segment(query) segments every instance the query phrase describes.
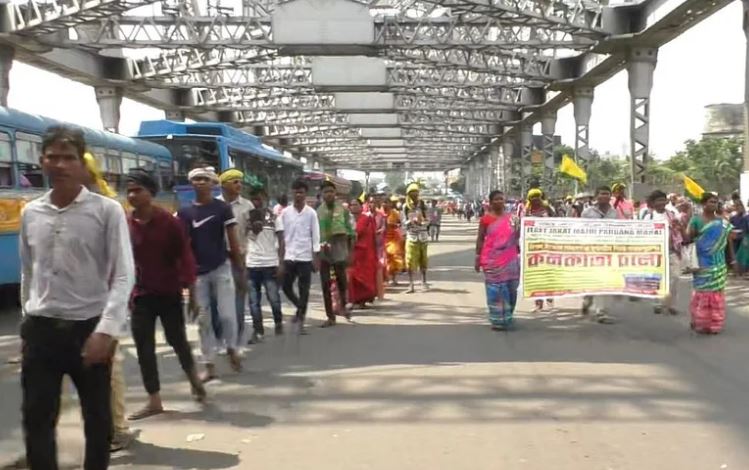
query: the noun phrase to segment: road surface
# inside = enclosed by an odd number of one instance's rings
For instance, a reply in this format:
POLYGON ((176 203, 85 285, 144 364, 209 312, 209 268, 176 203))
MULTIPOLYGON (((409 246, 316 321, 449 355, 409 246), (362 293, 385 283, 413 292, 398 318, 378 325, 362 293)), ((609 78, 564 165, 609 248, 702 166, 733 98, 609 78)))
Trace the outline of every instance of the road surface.
MULTIPOLYGON (((447 218, 441 242, 430 246, 432 291, 407 295, 404 287, 391 290, 386 301, 333 329, 312 328, 309 337, 267 337, 266 343, 248 349, 244 372, 236 376, 221 362, 222 381, 209 384, 210 401, 203 409, 192 403, 174 354, 160 336, 159 349, 164 402, 170 413, 133 424, 140 430, 139 441, 126 452, 115 454, 111 468, 164 469, 323 469, 327 470, 508 469, 542 470, 749 469, 749 306, 749 281, 733 281, 729 291, 729 313, 725 333, 717 337, 700 337, 689 333, 687 316, 653 315, 650 303, 621 301, 614 312, 620 323, 603 326, 582 318, 577 311, 578 301, 559 302, 557 311, 532 314, 527 300, 519 306, 517 331, 499 334, 487 328, 482 278, 472 270, 475 225, 447 218)), ((0 417, 0 468, 22 453, 17 366, 3 364, 0 369, 0 417)), ((61 462, 73 465, 80 461, 82 441, 77 407, 67 406, 59 430, 61 462)), ((139 408, 145 399, 131 341, 124 341, 129 412, 139 408)), ((0 353, 6 358, 17 352, 16 312, 3 315, 0 353)), ((319 324, 323 317, 318 287, 313 287, 312 324, 319 324)))

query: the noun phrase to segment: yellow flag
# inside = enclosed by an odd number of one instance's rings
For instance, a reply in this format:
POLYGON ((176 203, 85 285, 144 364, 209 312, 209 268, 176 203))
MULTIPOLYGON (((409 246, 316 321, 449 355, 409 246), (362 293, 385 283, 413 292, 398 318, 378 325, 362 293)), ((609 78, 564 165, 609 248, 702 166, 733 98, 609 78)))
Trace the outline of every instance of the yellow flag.
POLYGON ((108 184, 101 174, 94 156, 89 152, 84 153, 84 161, 92 180, 96 185, 101 195, 103 195, 112 198, 116 198, 117 194, 108 184))
POLYGON ((362 191, 362 192, 358 198, 359 202, 363 204, 366 200, 367 196, 365 191, 362 191))
POLYGON ((685 175, 684 178, 684 188, 687 196, 698 203, 705 191, 702 187, 689 177, 685 175))
POLYGON ((559 168, 559 172, 579 181, 586 185, 587 182, 587 173, 583 169, 578 166, 574 160, 567 155, 563 155, 561 164, 559 168))

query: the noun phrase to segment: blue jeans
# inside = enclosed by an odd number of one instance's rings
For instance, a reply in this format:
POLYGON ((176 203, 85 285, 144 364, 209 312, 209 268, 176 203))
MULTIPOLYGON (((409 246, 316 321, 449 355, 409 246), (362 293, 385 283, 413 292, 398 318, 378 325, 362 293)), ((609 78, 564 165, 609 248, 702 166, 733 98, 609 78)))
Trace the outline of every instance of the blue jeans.
POLYGON ((250 308, 254 331, 259 334, 264 334, 264 330, 261 306, 261 299, 262 289, 264 286, 266 293, 266 297, 271 307, 273 318, 276 325, 282 324, 282 314, 280 292, 279 285, 276 279, 277 267, 260 267, 258 268, 248 268, 248 275, 250 308))
POLYGON ((213 363, 216 354, 217 340, 213 326, 211 307, 211 293, 215 294, 218 310, 218 319, 222 327, 222 335, 228 348, 236 350, 238 345, 236 317, 235 288, 230 263, 226 263, 212 271, 204 274, 198 275, 195 288, 196 292, 196 298, 200 311, 198 321, 203 359, 208 363, 213 363))

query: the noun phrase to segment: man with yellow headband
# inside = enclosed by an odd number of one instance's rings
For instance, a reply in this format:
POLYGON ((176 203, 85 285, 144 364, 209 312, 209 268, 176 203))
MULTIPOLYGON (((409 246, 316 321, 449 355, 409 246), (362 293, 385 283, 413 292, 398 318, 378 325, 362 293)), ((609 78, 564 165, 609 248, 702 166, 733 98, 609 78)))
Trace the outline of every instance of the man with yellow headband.
POLYGON ((410 288, 407 293, 415 293, 413 275, 415 270, 420 269, 422 274, 422 286, 426 291, 429 287, 427 280, 427 270, 428 266, 427 251, 428 240, 429 236, 427 230, 428 220, 424 203, 419 198, 419 185, 416 183, 411 183, 407 188, 407 195, 402 214, 402 225, 406 230, 406 263, 409 275, 410 288))
MULTIPOLYGON (((242 189, 243 185, 244 173, 237 169, 232 168, 227 170, 220 174, 219 179, 222 189, 222 195, 218 198, 225 201, 231 208, 237 223, 237 232, 239 243, 240 255, 242 259, 245 259, 250 224, 249 219, 250 211, 254 209, 252 202, 241 196, 242 189)), ((245 309, 248 304, 247 299, 247 291, 246 286, 237 286, 236 295, 237 336, 240 345, 245 343, 244 333, 245 329, 245 309)), ((221 325, 217 317, 215 317, 214 325, 221 325)), ((234 272, 235 279, 239 273, 234 272)))

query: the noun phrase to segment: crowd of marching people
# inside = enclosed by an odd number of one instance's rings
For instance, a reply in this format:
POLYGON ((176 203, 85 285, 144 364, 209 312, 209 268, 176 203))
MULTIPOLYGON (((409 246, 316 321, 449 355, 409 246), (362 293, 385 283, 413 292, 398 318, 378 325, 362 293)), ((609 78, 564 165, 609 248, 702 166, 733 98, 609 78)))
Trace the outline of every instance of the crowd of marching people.
POLYGON ((385 296, 386 285, 397 285, 400 274, 408 273, 408 293, 415 292, 415 277, 421 274, 421 289, 428 290, 428 243, 439 240, 443 206, 421 200, 419 184, 408 185, 405 198, 388 195, 385 189, 347 201, 338 200, 334 182, 323 181, 317 208, 307 205, 309 186, 301 179, 292 183, 290 204, 284 196, 271 208, 263 186, 245 187, 243 172, 232 168, 219 174, 212 167, 199 165, 187 174, 195 193, 194 201, 174 214, 154 203, 160 189, 156 177, 144 168, 130 169, 126 181, 126 196, 131 210, 126 213, 96 169, 81 131, 62 126, 50 128, 43 137, 41 163, 53 189, 27 205, 23 213, 20 235, 22 274, 21 299, 23 313, 21 375, 23 394, 22 414, 26 449, 25 464, 32 468, 57 468, 55 434, 65 374, 70 377, 77 390, 83 413, 86 444, 84 469, 107 469, 111 452, 125 448, 132 439, 124 414, 124 383, 117 346, 129 319, 147 399, 145 405, 127 418, 133 421, 164 413, 156 355, 156 321, 160 321, 167 342, 174 351, 196 402, 207 398, 204 384, 218 378, 217 357, 224 353, 233 372, 241 371, 244 345, 262 343, 265 335, 262 302, 263 290, 269 305, 276 335, 285 335, 281 291, 293 308, 289 328, 296 334, 307 334, 307 316, 313 272, 319 274, 326 319, 321 326, 327 328, 385 296), (197 321, 203 370, 199 369, 185 332, 187 320, 197 321), (245 327, 245 311, 249 310, 252 328, 245 327), (221 186, 221 197, 214 197, 214 186, 221 186))
MULTIPOLYGON (((667 194, 658 190, 652 192, 642 204, 627 198, 627 187, 618 182, 611 187, 603 186, 597 188, 595 194, 582 194, 553 202, 548 200, 540 188, 531 189, 524 201, 507 201, 502 191, 492 191, 487 201, 488 209, 480 219, 477 239, 475 269, 484 273, 490 322, 494 329, 503 330, 512 327, 520 272, 519 224, 522 217, 576 217, 596 219, 662 221, 669 225, 668 256, 670 275, 669 295, 654 302, 653 310, 655 314, 668 313, 676 316, 679 312, 676 301, 681 292, 679 277, 683 274, 692 276, 692 292, 690 304, 691 328, 700 334, 718 334, 723 328, 725 317, 725 288, 729 274, 741 274, 749 270, 749 219, 738 195, 734 194, 730 201, 722 200, 714 193, 704 192, 696 202, 675 194, 667 194)), ((585 296, 580 312, 603 324, 615 323, 615 318, 610 315, 611 306, 616 296, 585 296)), ((544 309, 544 299, 537 299, 535 312, 544 309)), ((546 299, 547 306, 553 308, 552 299, 546 299)))
MULTIPOLYGON (((334 182, 323 181, 317 208, 307 204, 310 189, 303 179, 292 182, 289 201, 284 195, 273 208, 263 186, 246 186, 243 172, 233 168, 218 174, 213 167, 198 165, 187 174, 196 199, 173 214, 155 203, 158 181, 147 169, 133 168, 127 174, 127 214, 98 174, 81 131, 61 126, 50 128, 43 137, 41 163, 53 189, 24 207, 20 231, 22 326, 22 409, 27 465, 31 468, 57 468, 55 433, 65 375, 75 384, 82 408, 86 445, 84 469, 107 469, 111 452, 125 447, 132 438, 125 416, 123 375, 117 348, 129 319, 147 401, 129 417, 130 422, 163 413, 156 353, 156 320, 161 323, 167 343, 174 350, 195 401, 206 400, 206 383, 218 378, 217 357, 224 354, 232 371, 241 372, 245 345, 264 342, 263 294, 270 308, 274 335, 309 333, 307 316, 313 273, 319 276, 326 318, 320 326, 327 328, 384 298, 388 286, 398 285, 399 276, 408 275, 407 293, 414 293, 419 276, 421 290, 428 291, 428 245, 439 240, 443 213, 478 220, 474 268, 484 274, 490 324, 497 330, 512 328, 520 277, 520 218, 525 217, 577 217, 594 219, 662 221, 669 226, 670 294, 653 305, 654 313, 678 314, 679 273, 692 275, 691 326, 697 333, 714 334, 722 330, 725 317, 725 289, 729 267, 739 274, 749 269, 749 218, 738 196, 725 204, 714 194, 705 192, 697 205, 674 194, 653 191, 642 205, 629 199, 625 185, 599 186, 593 194, 551 202, 540 188, 530 189, 523 201, 507 201, 502 191, 492 191, 486 201, 423 201, 418 183, 407 185, 405 198, 390 194, 383 188, 350 200, 339 200, 334 182), (198 367, 187 338, 186 321, 198 323, 202 368, 198 367), (285 325, 281 292, 292 307, 290 324, 285 325), (214 197, 215 186, 220 185, 221 197, 214 197), (251 326, 244 323, 249 310, 251 326)), ((613 296, 584 297, 581 312, 603 325, 616 322, 610 313, 613 296)), ((552 299, 536 299, 536 311, 554 307, 552 299)))

